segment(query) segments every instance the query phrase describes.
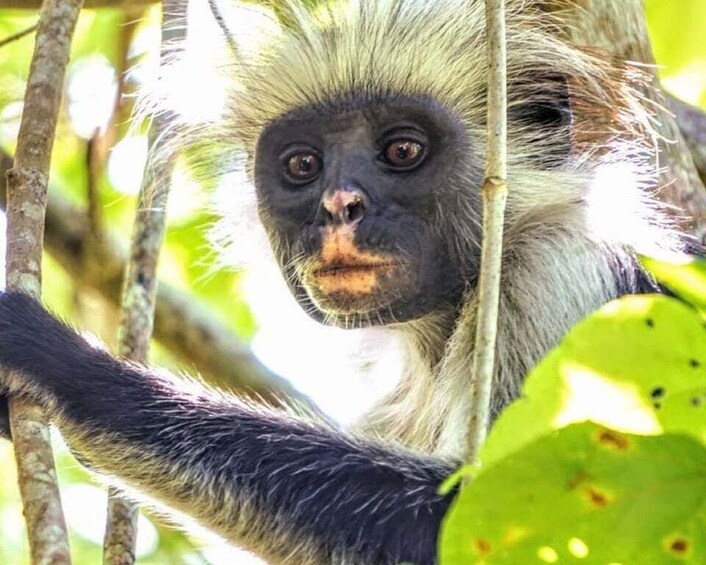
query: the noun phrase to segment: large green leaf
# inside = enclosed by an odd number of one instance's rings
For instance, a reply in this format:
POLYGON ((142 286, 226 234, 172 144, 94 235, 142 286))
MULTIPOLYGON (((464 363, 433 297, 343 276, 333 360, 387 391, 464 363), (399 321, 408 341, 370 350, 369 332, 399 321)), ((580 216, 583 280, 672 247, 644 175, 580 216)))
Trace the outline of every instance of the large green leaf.
POLYGON ((706 448, 689 437, 673 435, 651 437, 621 434, 592 423, 584 423, 571 426, 533 442, 479 475, 476 480, 464 488, 446 519, 441 538, 441 565, 567 563, 642 565, 681 563, 706 564, 706 448))
POLYGON ((481 455, 483 464, 487 467, 538 438, 569 424, 589 420, 629 433, 656 434, 672 431, 687 433, 702 441, 706 438, 706 331, 701 318, 694 310, 674 299, 662 296, 630 296, 609 304, 576 326, 556 349, 551 352, 528 377, 521 399, 508 408, 499 418, 481 455))

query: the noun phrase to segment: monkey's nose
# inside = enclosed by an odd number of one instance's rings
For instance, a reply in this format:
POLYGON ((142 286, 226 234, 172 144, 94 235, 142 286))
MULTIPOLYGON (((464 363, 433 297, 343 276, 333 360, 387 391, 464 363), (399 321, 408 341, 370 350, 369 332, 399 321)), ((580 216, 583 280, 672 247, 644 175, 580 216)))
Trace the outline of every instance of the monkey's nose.
POLYGON ((326 224, 333 224, 354 225, 360 222, 365 215, 368 206, 365 194, 359 190, 344 190, 340 189, 325 195, 322 201, 322 209, 326 224))

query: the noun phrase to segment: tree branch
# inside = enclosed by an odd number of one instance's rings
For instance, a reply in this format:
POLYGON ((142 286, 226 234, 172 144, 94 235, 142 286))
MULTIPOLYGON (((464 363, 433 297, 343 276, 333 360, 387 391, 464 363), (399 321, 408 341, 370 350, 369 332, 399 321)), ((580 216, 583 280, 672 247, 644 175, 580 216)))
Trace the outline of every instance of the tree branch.
MULTIPOLYGON (((166 228, 166 212, 171 183, 173 159, 165 158, 158 161, 151 158, 144 174, 137 202, 130 256, 121 301, 121 318, 118 349, 120 356, 138 363, 147 363, 154 324, 155 305, 157 294, 157 266, 166 228)), ((105 565, 133 565, 136 551, 138 508, 134 502, 125 498, 117 488, 109 488, 108 516, 103 545, 103 559, 105 565)), ((176 0, 162 0, 160 65, 163 69, 167 59, 170 40, 183 39, 186 27, 177 24, 184 18, 185 5, 179 5, 176 0)), ((169 137, 167 116, 159 114, 153 117, 149 136, 150 154, 156 154, 155 149, 169 137)))
POLYGON ((507 88, 505 10, 505 0, 486 0, 486 41, 488 56, 488 86, 485 181, 482 188, 483 206, 483 227, 482 250, 478 288, 478 314, 473 357, 471 392, 471 403, 467 452, 468 463, 476 464, 487 433, 494 376, 502 261, 504 217, 508 191, 507 180, 507 88))
MULTIPOLYGON (((159 0, 85 0, 84 4, 84 8, 131 8, 141 6, 145 6, 156 4, 159 0)), ((1 9, 25 9, 36 10, 40 8, 42 4, 42 0, 2 0, 1 9)))
MULTIPOLYGON (((8 290, 26 292, 39 300, 41 293, 41 272, 44 226, 50 161, 60 106, 65 74, 68 63, 72 38, 83 0, 45 0, 41 9, 19 131, 14 166, 7 173, 7 237, 6 266, 8 290)), ((67 529, 63 514, 47 420, 41 409, 22 398, 9 398, 9 417, 18 471, 18 477, 30 547, 32 563, 70 563, 67 529)))
POLYGON ((11 35, 0 39, 0 48, 19 40, 32 33, 38 28, 36 24, 29 27, 11 35))

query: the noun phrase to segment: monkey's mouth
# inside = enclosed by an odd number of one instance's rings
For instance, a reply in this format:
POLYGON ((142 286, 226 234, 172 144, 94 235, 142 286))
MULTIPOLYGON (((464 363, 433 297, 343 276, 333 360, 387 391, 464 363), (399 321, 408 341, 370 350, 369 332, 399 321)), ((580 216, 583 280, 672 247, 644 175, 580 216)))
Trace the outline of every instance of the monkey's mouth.
POLYGON ((376 292, 382 279, 388 277, 401 267, 400 261, 388 260, 372 261, 368 260, 358 261, 339 261, 326 264, 321 264, 311 271, 311 281, 316 289, 320 292, 327 295, 338 294, 359 295, 369 295, 376 292))
POLYGON ((406 278, 403 262, 393 260, 372 260, 368 258, 357 261, 347 257, 348 261, 338 261, 325 264, 320 263, 310 270, 305 285, 309 295, 319 309, 329 314, 340 315, 368 314, 388 306, 392 297, 399 294, 392 289, 397 289, 397 284, 406 278))
POLYGON ((341 277, 352 276, 374 272, 383 272, 392 270, 401 264, 397 261, 385 261, 377 263, 339 263, 322 266, 314 270, 312 274, 315 278, 328 277, 341 277))

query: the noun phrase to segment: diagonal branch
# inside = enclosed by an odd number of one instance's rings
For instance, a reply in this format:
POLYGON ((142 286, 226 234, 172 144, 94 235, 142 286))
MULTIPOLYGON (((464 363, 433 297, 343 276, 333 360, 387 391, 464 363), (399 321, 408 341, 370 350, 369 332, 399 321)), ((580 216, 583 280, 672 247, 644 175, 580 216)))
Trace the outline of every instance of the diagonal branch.
POLYGON ((31 34, 36 31, 37 25, 35 24, 18 32, 6 37, 0 39, 0 48, 10 44, 23 38, 31 34))

